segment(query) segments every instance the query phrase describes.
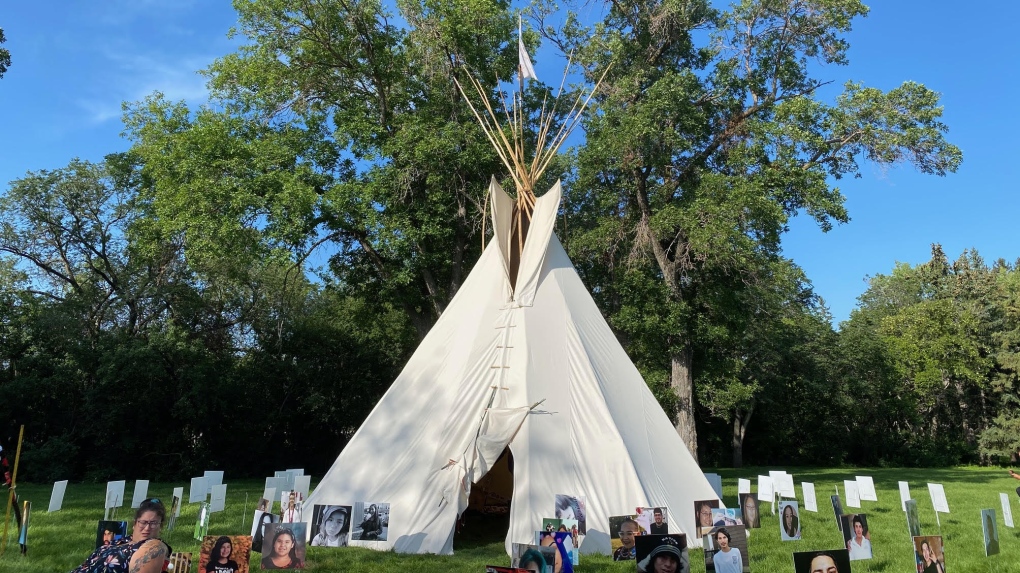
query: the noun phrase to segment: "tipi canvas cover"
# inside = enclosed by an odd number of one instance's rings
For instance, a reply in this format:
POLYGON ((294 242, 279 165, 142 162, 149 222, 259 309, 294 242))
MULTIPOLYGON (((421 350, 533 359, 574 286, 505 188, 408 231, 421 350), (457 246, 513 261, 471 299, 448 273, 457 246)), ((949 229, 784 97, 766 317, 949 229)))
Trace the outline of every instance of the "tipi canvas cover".
MULTIPOLYGON (((543 518, 553 517, 556 494, 586 497, 587 535, 580 549, 585 552, 610 553, 609 516, 633 513, 636 507, 668 506, 671 531, 694 532, 693 501, 718 497, 607 324, 553 232, 561 193, 559 184, 536 201, 513 289, 508 258, 512 201, 494 180, 490 188, 495 236, 443 314, 305 504, 349 504, 360 501, 391 504, 386 541, 354 541, 350 544, 411 553, 452 553, 455 522, 467 504, 470 487, 484 475, 508 444, 515 464, 507 544, 532 542, 543 518)), ((353 516, 352 527, 357 529, 361 516, 353 516)), ((691 546, 701 542, 689 536, 691 546)))

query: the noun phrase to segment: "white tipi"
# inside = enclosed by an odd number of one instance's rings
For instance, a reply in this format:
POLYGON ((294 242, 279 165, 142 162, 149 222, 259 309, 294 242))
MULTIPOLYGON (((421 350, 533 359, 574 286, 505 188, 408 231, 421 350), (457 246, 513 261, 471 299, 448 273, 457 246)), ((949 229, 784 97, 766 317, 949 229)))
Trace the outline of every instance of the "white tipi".
MULTIPOLYGON (((451 553, 456 519, 466 507, 470 485, 480 479, 508 445, 515 462, 508 543, 531 543, 544 518, 553 516, 556 494, 586 496, 587 532, 581 551, 609 553, 608 516, 633 513, 635 507, 668 506, 671 527, 694 533, 694 500, 716 499, 716 494, 599 311, 552 231, 561 195, 558 184, 536 202, 514 290, 508 277, 507 241, 491 242, 451 303, 402 371, 306 502, 310 504, 347 504, 359 501, 390 502, 387 540, 351 543, 411 553, 451 553)), ((493 180, 491 188, 495 236, 508 236, 512 201, 493 180)))
MULTIPOLYGON (((543 518, 554 516, 555 495, 585 496, 587 532, 581 551, 610 553, 609 516, 631 514, 638 507, 668 507, 671 532, 694 532, 694 501, 718 497, 595 305, 553 231, 561 196, 559 183, 540 198, 533 193, 534 185, 579 116, 577 99, 566 124, 546 147, 553 113, 542 118, 533 159, 525 162, 519 121, 507 139, 479 83, 471 78, 488 112, 486 119, 471 107, 517 185, 516 200, 508 196, 493 178, 489 188, 494 237, 446 310, 307 501, 305 507, 317 504, 390 503, 386 541, 354 541, 350 544, 409 553, 452 553, 456 520, 468 505, 470 488, 491 470, 507 447, 514 459, 507 551, 512 543, 532 543, 543 518)), ((700 540, 689 534, 688 545, 700 546, 700 540)), ((511 117, 525 117, 517 108, 511 117)))

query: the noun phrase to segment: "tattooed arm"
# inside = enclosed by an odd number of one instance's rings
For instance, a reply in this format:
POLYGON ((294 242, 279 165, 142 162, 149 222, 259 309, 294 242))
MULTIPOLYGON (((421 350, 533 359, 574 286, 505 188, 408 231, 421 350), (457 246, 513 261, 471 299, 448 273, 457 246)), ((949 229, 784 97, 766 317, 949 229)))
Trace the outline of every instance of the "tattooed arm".
POLYGON ((130 561, 129 573, 160 573, 167 558, 167 546, 161 541, 157 539, 151 539, 145 543, 135 552, 130 561))

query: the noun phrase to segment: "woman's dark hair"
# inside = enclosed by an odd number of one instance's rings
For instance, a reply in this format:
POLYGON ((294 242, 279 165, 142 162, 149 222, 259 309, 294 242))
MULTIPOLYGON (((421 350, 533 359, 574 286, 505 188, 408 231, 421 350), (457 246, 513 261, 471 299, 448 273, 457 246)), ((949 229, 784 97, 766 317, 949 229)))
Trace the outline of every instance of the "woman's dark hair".
POLYGON ((793 537, 799 529, 799 518, 793 505, 789 504, 784 507, 782 513, 782 527, 785 529, 788 536, 793 537), (785 518, 787 509, 791 512, 793 519, 790 527, 788 529, 785 518))
POLYGON ((719 534, 724 535, 729 543, 731 540, 731 536, 728 531, 724 528, 721 527, 714 532, 716 533, 712 536, 716 539, 719 534))
MULTIPOLYGON (((299 563, 296 552, 298 543, 296 537, 291 529, 286 527, 284 527, 276 530, 273 537, 269 554, 275 553, 275 543, 280 536, 287 535, 291 537, 292 542, 292 546, 289 553, 289 557, 293 565, 299 563)), ((263 551, 263 555, 265 555, 267 551, 263 551)))
POLYGON ((145 512, 152 511, 156 513, 159 519, 161 524, 166 521, 166 509, 163 503, 157 498, 150 498, 141 502, 135 514, 135 521, 138 521, 145 512))
POLYGON ((211 552, 210 557, 210 562, 218 561, 221 558, 220 553, 221 550, 224 545, 231 545, 231 549, 233 549, 233 544, 229 536, 220 536, 216 541, 211 552))

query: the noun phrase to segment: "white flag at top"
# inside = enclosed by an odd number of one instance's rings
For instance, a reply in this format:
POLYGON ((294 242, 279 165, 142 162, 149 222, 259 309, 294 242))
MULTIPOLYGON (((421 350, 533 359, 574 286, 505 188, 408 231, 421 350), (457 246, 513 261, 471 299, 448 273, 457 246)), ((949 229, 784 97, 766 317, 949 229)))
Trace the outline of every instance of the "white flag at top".
POLYGON ((531 59, 523 42, 522 36, 521 23, 519 19, 519 34, 518 38, 519 50, 519 69, 520 79, 523 80, 529 78, 537 80, 536 74, 532 64, 531 59))

